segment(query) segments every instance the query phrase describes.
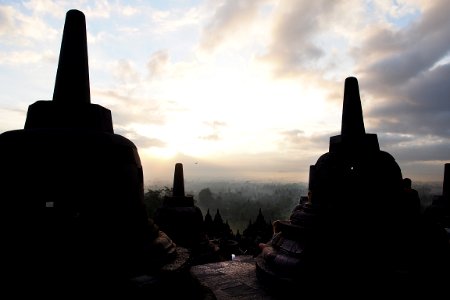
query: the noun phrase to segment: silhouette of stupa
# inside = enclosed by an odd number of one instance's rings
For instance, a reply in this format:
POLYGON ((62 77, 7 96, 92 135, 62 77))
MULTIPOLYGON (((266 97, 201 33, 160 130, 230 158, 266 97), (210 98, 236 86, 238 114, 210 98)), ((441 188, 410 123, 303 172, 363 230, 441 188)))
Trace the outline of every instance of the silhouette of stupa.
POLYGON ((164 197, 163 205, 156 210, 154 219, 157 225, 173 239, 176 244, 189 248, 195 248, 202 242, 206 241, 203 225, 203 215, 200 209, 194 205, 194 200, 192 195, 185 195, 183 164, 177 163, 175 167, 173 183, 173 190, 172 195, 164 197))
POLYGON ((288 286, 293 282, 301 281, 315 285, 343 282, 372 282, 367 279, 372 276, 378 280, 392 277, 397 269, 395 258, 400 252, 394 238, 399 231, 395 218, 399 210, 398 203, 402 188, 402 174, 398 165, 390 154, 380 150, 376 134, 366 134, 364 125, 357 78, 349 77, 345 81, 341 134, 330 138, 329 152, 322 155, 310 169, 309 194, 309 201, 299 204, 293 211, 288 221, 274 221, 274 235, 257 259, 257 274, 262 281, 279 286, 288 286))
POLYGON ((77 10, 69 10, 66 16, 53 97, 53 101, 37 101, 29 107, 24 129, 6 132, 0 135, 0 193, 3 203, 4 221, 7 226, 3 237, 2 276, 10 286, 20 287, 16 291, 24 291, 23 287, 36 293, 40 290, 46 294, 58 290, 79 292, 91 289, 109 291, 116 291, 126 286, 130 278, 158 270, 176 258, 178 265, 170 265, 174 269, 184 263, 182 257, 177 255, 177 249, 170 239, 154 225, 147 215, 143 200, 143 171, 136 146, 129 140, 113 133, 111 112, 102 106, 90 103, 90 94, 85 15, 77 10))
POLYGON ((450 245, 450 163, 446 163, 444 166, 444 174, 442 190, 442 195, 435 196, 430 206, 426 210, 426 214, 437 224, 442 227, 446 229, 448 236, 450 245))

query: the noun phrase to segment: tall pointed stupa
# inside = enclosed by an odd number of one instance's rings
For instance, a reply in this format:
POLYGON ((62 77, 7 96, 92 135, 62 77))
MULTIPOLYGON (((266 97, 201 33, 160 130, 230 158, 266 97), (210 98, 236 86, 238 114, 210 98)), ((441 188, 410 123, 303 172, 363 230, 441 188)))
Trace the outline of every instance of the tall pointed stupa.
POLYGON ((402 173, 394 158, 386 152, 380 150, 376 134, 367 134, 365 128, 357 78, 350 77, 345 80, 342 115, 341 134, 330 138, 329 152, 320 156, 315 165, 310 165, 308 202, 298 204, 287 221, 279 220, 274 222, 274 236, 266 245, 262 245, 263 251, 257 259, 257 276, 267 284, 279 287, 283 290, 296 288, 297 284, 319 287, 323 284, 352 282, 369 283, 369 277, 390 278, 396 271, 395 256, 399 254, 395 240, 395 234, 400 233, 395 219, 402 190, 402 173))
POLYGON ((162 230, 172 237, 176 244, 192 249, 198 247, 201 242, 206 242, 205 236, 205 232, 203 224, 203 215, 200 209, 194 205, 194 199, 192 195, 185 195, 183 163, 176 163, 174 173, 172 195, 164 196, 163 205, 156 210, 154 220, 162 230))
POLYGON ((90 95, 85 16, 81 11, 71 10, 67 12, 53 97, 53 101, 38 101, 29 106, 24 129, 5 132, 0 135, 0 193, 3 204, 4 220, 2 276, 11 286, 25 287, 36 292, 50 293, 57 290, 79 290, 94 288, 112 291, 129 283, 128 279, 160 269, 176 257, 177 249, 170 239, 154 225, 147 215, 143 200, 143 172, 137 148, 132 142, 124 137, 113 133, 111 113, 108 109, 90 102, 90 95))
POLYGON ((68 129, 70 128, 79 130, 82 129, 93 131, 108 133, 113 133, 113 126, 112 122, 111 111, 99 105, 91 103, 88 61, 88 54, 86 32, 86 23, 84 14, 80 11, 76 10, 69 10, 66 15, 66 21, 64 27, 58 66, 55 82, 53 97, 53 101, 38 101, 29 106, 25 125, 25 129, 63 128, 68 129))
POLYGON ((342 116, 341 134, 330 138, 329 152, 321 156, 312 168, 313 172, 310 176, 310 187, 311 197, 321 204, 333 206, 337 209, 355 209, 355 214, 361 216, 365 213, 371 214, 379 210, 385 210, 383 203, 393 205, 394 200, 388 201, 389 198, 396 198, 401 191, 402 173, 394 158, 388 153, 380 150, 377 135, 366 133, 363 118, 358 82, 356 78, 350 77, 345 80, 342 116))

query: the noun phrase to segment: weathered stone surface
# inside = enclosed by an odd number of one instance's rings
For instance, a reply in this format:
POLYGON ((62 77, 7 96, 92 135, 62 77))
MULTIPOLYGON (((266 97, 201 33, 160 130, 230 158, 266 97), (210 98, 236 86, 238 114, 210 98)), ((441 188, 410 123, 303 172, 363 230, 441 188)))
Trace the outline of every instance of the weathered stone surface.
POLYGON ((222 262, 193 266, 191 270, 192 275, 199 280, 200 284, 205 286, 212 291, 217 300, 244 299, 244 300, 257 299, 278 299, 269 293, 256 278, 255 265, 255 259, 251 256, 236 256, 234 260, 222 262))

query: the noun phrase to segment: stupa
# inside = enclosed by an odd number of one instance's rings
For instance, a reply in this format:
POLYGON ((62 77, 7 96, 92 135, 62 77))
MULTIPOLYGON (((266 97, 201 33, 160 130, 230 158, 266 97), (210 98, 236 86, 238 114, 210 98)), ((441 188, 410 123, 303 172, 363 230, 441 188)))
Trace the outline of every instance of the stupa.
POLYGON ((256 268, 258 277, 265 282, 278 286, 291 287, 300 282, 318 285, 340 282, 342 288, 351 283, 372 282, 373 278, 385 280, 396 276, 397 269, 396 260, 401 251, 395 236, 401 232, 395 219, 400 211, 399 201, 402 190, 402 173, 394 158, 388 153, 380 150, 377 135, 365 132, 358 82, 356 78, 350 77, 345 79, 341 134, 330 138, 329 151, 321 156, 314 165, 310 166, 309 189, 308 200, 298 205, 293 211, 289 220, 279 220, 274 223, 274 235, 268 243, 261 245, 263 251, 257 258, 256 268))
POLYGON ((143 200, 143 172, 137 148, 131 141, 122 136, 114 134, 110 110, 90 102, 90 90, 85 15, 79 10, 69 10, 66 16, 53 97, 53 101, 38 101, 29 106, 24 129, 5 132, 0 135, 0 192, 3 203, 3 240, 2 279, 15 293, 28 291, 38 295, 40 290, 45 295, 55 291, 71 292, 92 290, 114 292, 123 287, 133 285, 133 279, 145 274, 156 274, 182 269, 188 258, 187 250, 176 246, 169 237, 148 218, 143 200))
POLYGON ((203 226, 203 215, 200 208, 194 205, 194 199, 192 195, 186 195, 185 191, 183 165, 178 162, 175 166, 173 181, 172 195, 165 196, 161 207, 156 210, 154 219, 158 226, 172 238, 176 244, 189 248, 195 248, 202 242, 207 240, 205 236, 205 232, 203 226))
POLYGON ((190 264, 194 265, 218 261, 220 258, 219 253, 219 249, 208 239, 202 213, 199 207, 195 205, 193 196, 185 194, 183 163, 176 163, 174 173, 172 195, 165 196, 161 207, 156 210, 154 218, 155 222, 163 232, 166 232, 173 240, 176 244, 190 250, 190 264))
POLYGON ((419 237, 421 241, 417 248, 421 256, 420 264, 416 271, 423 281, 425 279, 434 285, 443 287, 447 286, 450 279, 450 163, 444 163, 444 176, 442 190, 442 195, 434 196, 432 203, 424 210, 419 237))
POLYGON ((428 209, 427 212, 434 221, 443 227, 447 230, 450 238, 450 163, 446 163, 444 166, 444 175, 442 191, 442 195, 435 196, 432 203, 428 209))

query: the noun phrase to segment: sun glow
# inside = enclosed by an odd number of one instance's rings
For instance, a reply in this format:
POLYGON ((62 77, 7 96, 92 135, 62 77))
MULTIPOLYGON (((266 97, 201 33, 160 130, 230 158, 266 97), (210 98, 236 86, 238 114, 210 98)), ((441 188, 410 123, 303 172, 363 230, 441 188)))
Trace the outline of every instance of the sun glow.
POLYGON ((164 142, 164 146, 148 148, 149 153, 157 157, 168 158, 180 153, 195 157, 219 157, 224 154, 239 153, 254 153, 278 150, 277 142, 285 128, 301 130, 306 133, 311 133, 319 129, 319 121, 324 113, 325 102, 323 92, 313 87, 307 87, 295 80, 284 80, 274 81, 255 67, 199 68, 188 77, 180 78, 171 86, 159 87, 160 97, 170 100, 160 104, 170 106, 164 108, 166 112, 164 125, 140 125, 133 129, 142 135, 154 137, 164 142))

